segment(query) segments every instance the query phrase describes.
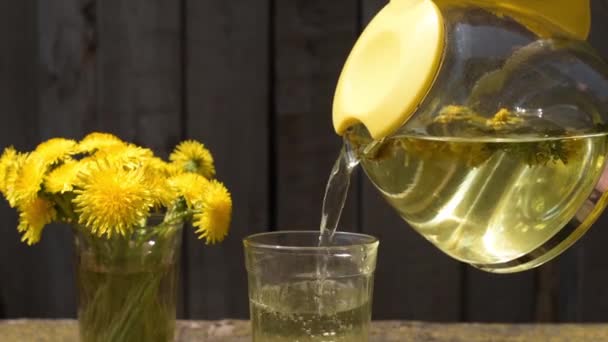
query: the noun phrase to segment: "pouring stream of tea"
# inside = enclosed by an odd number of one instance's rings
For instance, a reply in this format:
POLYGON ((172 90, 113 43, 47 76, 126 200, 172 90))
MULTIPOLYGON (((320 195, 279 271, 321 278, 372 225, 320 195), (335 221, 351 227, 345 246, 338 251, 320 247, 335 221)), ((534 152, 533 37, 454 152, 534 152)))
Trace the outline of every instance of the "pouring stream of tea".
POLYGON ((344 144, 339 156, 334 165, 327 184, 323 201, 322 213, 320 227, 319 246, 327 246, 332 244, 333 237, 336 231, 347 196, 352 172, 359 163, 359 161, 351 147, 349 142, 345 138, 344 144))
MULTIPOLYGON (((320 233, 318 246, 323 247, 333 245, 333 240, 347 196, 352 172, 359 162, 348 141, 344 140, 344 145, 333 167, 327 184, 323 202, 320 226, 320 233)), ((328 297, 323 295, 327 277, 328 277, 329 249, 327 249, 327 254, 319 260, 316 268, 317 278, 317 306, 320 313, 324 312, 325 304, 323 298, 328 297)))

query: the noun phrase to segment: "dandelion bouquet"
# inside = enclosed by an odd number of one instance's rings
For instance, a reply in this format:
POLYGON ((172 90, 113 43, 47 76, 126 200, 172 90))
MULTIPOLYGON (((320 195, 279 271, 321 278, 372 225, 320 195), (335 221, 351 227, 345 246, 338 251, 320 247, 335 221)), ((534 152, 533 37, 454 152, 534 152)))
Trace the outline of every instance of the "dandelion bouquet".
POLYGON ((104 133, 92 133, 79 142, 61 138, 55 138, 42 143, 29 153, 22 153, 9 146, 0 157, 0 192, 19 213, 18 231, 22 234, 22 240, 31 246, 40 240, 45 226, 52 222, 64 222, 74 227, 77 255, 77 271, 80 294, 78 312, 83 341, 169 341, 173 335, 175 316, 175 295, 182 224, 190 221, 200 238, 211 244, 222 241, 228 233, 231 216, 232 203, 230 195, 223 184, 214 179, 215 171, 212 155, 201 143, 186 140, 177 146, 167 162, 155 156, 152 151, 123 141, 112 135, 104 133))

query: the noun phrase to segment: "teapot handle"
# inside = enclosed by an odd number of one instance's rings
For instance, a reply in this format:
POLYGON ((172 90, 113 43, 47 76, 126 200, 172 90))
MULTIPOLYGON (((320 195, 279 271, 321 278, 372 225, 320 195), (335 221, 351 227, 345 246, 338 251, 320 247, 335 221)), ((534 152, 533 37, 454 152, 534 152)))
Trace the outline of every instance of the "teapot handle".
MULTIPOLYGON (((541 37, 549 37, 554 36, 556 32, 565 33, 575 38, 582 40, 586 40, 590 32, 591 20, 591 15, 590 0, 472 0, 432 0, 440 7, 450 4, 458 5, 469 4, 491 9, 500 14, 510 15, 519 21, 541 37)), ((394 1, 403 1, 407 2, 407 0, 391 0, 394 1)))

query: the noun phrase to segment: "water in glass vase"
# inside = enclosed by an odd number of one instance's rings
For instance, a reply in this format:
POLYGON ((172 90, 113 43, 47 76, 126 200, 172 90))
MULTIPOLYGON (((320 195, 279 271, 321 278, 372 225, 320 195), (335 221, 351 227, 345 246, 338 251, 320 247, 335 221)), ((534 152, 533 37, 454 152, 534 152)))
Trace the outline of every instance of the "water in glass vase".
POLYGON ((534 267, 558 254, 571 245, 589 226, 606 204, 604 196, 597 204, 590 201, 604 168, 607 140, 605 134, 573 137, 523 137, 496 139, 454 139, 408 136, 390 137, 361 157, 361 163, 367 174, 385 198, 414 229, 450 256, 483 269, 496 272, 514 272, 534 267), (581 214, 580 208, 591 205, 589 216, 572 225, 568 223, 581 214))
MULTIPOLYGON (((370 291, 360 284, 355 288, 327 279, 320 289, 317 281, 305 281, 294 283, 265 286, 258 290, 257 299, 251 301, 251 314, 254 334, 253 341, 274 342, 284 341, 297 342, 363 342, 368 341, 368 325, 371 314, 371 308, 369 297, 370 291), (318 305, 324 301, 326 305, 318 305)), ((371 284, 371 278, 366 284, 371 284)))
POLYGON ((78 273, 79 295, 79 321, 81 325, 81 340, 88 342, 115 341, 168 341, 173 340, 175 325, 177 278, 177 265, 171 264, 148 270, 136 270, 119 272, 93 268, 83 264, 78 273))
MULTIPOLYGON (((181 223, 167 223, 140 230, 128 237, 100 238, 85 232, 80 228, 75 229, 76 261, 76 272, 79 291, 78 306, 78 317, 81 342, 93 342, 168 341, 173 340, 175 327, 177 291, 181 237, 181 223)), ((149 222, 155 222, 161 216, 153 216, 149 222)))

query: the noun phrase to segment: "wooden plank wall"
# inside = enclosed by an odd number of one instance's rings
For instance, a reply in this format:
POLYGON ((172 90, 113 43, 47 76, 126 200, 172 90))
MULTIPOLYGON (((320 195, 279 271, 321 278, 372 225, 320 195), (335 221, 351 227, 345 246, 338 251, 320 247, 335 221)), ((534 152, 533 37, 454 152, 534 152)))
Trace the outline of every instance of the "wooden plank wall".
MULTIPOLYGON (((222 245, 206 248, 187 230, 184 235, 180 317, 196 319, 245 318, 249 315, 241 239, 251 233, 279 229, 315 229, 318 223, 324 186, 341 144, 331 128, 331 99, 341 66, 362 28, 384 4, 386 0, 233 0, 132 0, 1 1, 0 5, 0 104, 2 120, 0 127, 0 148, 10 145, 29 150, 39 141, 56 135, 77 138, 93 130, 107 130, 134 142, 151 146, 164 157, 178 141, 190 138, 201 140, 214 152, 219 176, 232 191, 235 205, 231 237, 222 245)), ((505 276, 487 274, 449 259, 412 231, 380 198, 363 174, 355 174, 341 229, 379 235, 381 243, 374 304, 374 318, 440 321, 524 322, 541 321, 606 321, 608 316, 608 260, 604 255, 608 221, 606 214, 583 240, 557 260, 534 271, 505 276)), ((75 304, 71 237, 66 227, 50 226, 40 244, 30 249, 18 242, 15 213, 2 203, 0 211, 0 317, 75 317, 75 304)), ((593 2, 595 23, 591 41, 607 59, 608 49, 604 36, 608 32, 606 0, 593 2)))
MULTIPOLYGON (((275 123, 274 142, 276 146, 275 174, 276 178, 276 218, 275 227, 282 229, 309 229, 318 227, 322 198, 329 173, 338 155, 341 145, 340 139, 334 134, 331 122, 331 109, 332 89, 335 85, 341 67, 356 38, 358 9, 356 0, 302 0, 286 1, 276 0, 274 7, 274 73, 275 96, 274 103, 275 123)), ((347 230, 357 230, 356 201, 350 201, 344 210, 344 220, 340 223, 347 230)), ((356 180, 351 193, 357 193, 356 180)))
MULTIPOLYGON (((39 74, 33 66, 37 65, 38 46, 36 45, 38 25, 34 14, 37 8, 28 2, 1 2, 0 7, 0 39, 5 50, 12 53, 0 53, 0 106, 3 112, 0 128, 0 143, 3 147, 11 144, 21 148, 30 148, 40 129, 36 124, 38 108, 38 90, 39 74)), ((45 271, 60 260, 63 255, 54 255, 52 248, 54 241, 49 239, 36 250, 24 248, 17 243, 15 230, 16 214, 4 204, 0 208, 2 227, 0 231, 0 240, 2 244, 0 251, 1 264, 0 269, 0 313, 6 316, 12 315, 17 316, 60 314, 72 314, 48 299, 48 287, 57 290, 57 278, 45 271)))
POLYGON ((252 1, 248 0, 187 0, 185 4, 183 19, 186 23, 184 58, 185 66, 185 136, 205 142, 215 154, 218 175, 232 192, 234 204, 234 216, 230 238, 220 245, 209 248, 204 246, 190 234, 187 235, 185 260, 187 304, 187 317, 202 317, 214 319, 228 317, 246 317, 248 312, 246 281, 241 240, 248 234, 265 231, 270 225, 269 145, 270 98, 271 92, 269 71, 272 66, 269 62, 270 37, 269 0, 252 1))

